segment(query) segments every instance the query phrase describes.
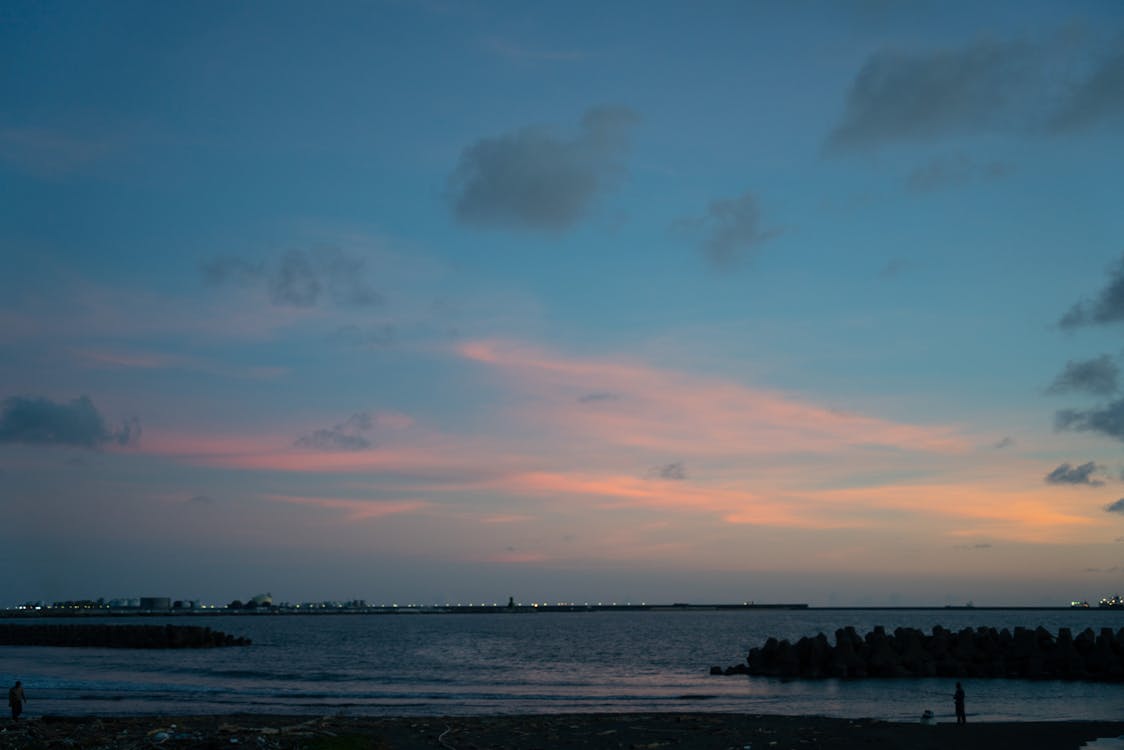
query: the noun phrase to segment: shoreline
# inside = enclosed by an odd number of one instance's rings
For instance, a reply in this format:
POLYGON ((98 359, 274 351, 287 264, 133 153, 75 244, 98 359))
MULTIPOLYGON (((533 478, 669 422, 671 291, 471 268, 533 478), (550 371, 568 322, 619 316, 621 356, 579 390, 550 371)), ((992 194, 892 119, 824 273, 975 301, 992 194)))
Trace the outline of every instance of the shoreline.
POLYGON ((247 609, 231 609, 221 606, 176 609, 102 608, 54 608, 32 609, 0 608, 0 620, 43 619, 206 617, 226 616, 243 617, 282 616, 340 616, 377 615, 508 614, 578 613, 609 612, 757 612, 795 611, 808 612, 894 612, 913 611, 936 612, 987 612, 992 611, 1039 612, 1124 612, 1124 607, 1075 607, 1063 605, 921 605, 813 605, 806 603, 595 604, 520 604, 513 607, 493 603, 473 605, 370 605, 362 607, 326 607, 320 608, 276 606, 247 609))
POLYGON ((804 716, 698 713, 582 713, 436 717, 380 717, 253 714, 112 717, 92 716, 45 716, 15 721, 0 719, 0 750, 29 750, 52 747, 94 747, 127 750, 157 746, 189 748, 247 747, 289 749, 376 748, 383 750, 421 750, 426 747, 447 750, 529 750, 533 748, 586 748, 590 750, 659 749, 703 750, 813 748, 888 750, 892 748, 940 748, 954 746, 959 750, 990 750, 997 747, 1018 747, 1022 750, 1076 750, 1092 740, 1124 736, 1124 721, 981 722, 958 726, 951 722, 930 724, 804 716))

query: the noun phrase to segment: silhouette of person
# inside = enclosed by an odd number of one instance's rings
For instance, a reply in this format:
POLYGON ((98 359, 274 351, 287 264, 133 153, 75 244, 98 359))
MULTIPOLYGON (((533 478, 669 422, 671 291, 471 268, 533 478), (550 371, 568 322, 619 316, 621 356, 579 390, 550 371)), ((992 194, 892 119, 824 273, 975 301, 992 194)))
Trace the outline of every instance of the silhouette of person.
POLYGON ((960 682, 956 682, 956 690, 954 694, 954 699, 956 718, 957 724, 966 724, 965 699, 965 693, 960 682))
POLYGON ((26 699, 21 682, 17 680, 14 685, 9 690, 9 704, 13 720, 17 722, 22 711, 23 705, 26 699))

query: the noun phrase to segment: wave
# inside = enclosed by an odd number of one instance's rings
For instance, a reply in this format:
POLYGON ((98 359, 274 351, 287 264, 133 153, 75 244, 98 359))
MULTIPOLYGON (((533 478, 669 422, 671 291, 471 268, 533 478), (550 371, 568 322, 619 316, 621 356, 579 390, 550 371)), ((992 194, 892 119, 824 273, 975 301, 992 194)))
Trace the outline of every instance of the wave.
MULTIPOLYGON (((974 624, 980 613, 903 613, 848 614, 844 624, 831 612, 616 614, 611 616, 541 615, 526 618, 437 616, 421 618, 240 618, 237 631, 254 639, 254 647, 230 652, 119 652, 3 648, 5 672, 23 679, 36 711, 60 714, 116 714, 269 712, 350 713, 370 715, 449 715, 667 710, 739 711, 914 719, 925 709, 951 708, 951 686, 940 680, 893 682, 781 682, 764 678, 710 678, 709 665, 732 661, 770 634, 793 638, 843 625, 931 627, 936 616, 948 628, 974 624)), ((1124 686, 995 682, 968 685, 970 708, 993 720, 1112 718, 1124 700, 1124 686)), ((1079 629, 1109 621, 1104 613, 1015 613, 1000 625, 1025 624, 1020 618, 1079 629)))
POLYGON ((285 672, 261 669, 197 669, 195 670, 180 670, 184 673, 223 679, 254 680, 261 680, 273 682, 302 683, 346 682, 361 679, 361 676, 350 674, 324 671, 311 673, 303 672, 285 672))

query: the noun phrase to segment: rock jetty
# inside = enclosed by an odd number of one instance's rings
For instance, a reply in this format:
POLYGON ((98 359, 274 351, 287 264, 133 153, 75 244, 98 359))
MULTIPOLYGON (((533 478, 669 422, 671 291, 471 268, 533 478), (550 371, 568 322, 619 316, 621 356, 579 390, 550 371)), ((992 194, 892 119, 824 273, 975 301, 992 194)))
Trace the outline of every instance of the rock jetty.
POLYGON ((914 628, 897 628, 890 634, 881 626, 861 637, 852 626, 836 630, 834 646, 822 632, 814 637, 803 637, 795 643, 770 637, 763 646, 750 649, 745 664, 711 668, 711 675, 743 674, 789 678, 880 678, 941 677, 1015 678, 1124 682, 1124 629, 1102 628, 1098 633, 1089 628, 1074 636, 1068 628, 1061 628, 1056 636, 1043 627, 1027 629, 964 628, 957 633, 935 625, 930 635, 914 628))
POLYGON ((104 648, 148 648, 157 649, 180 648, 203 648, 250 645, 250 639, 231 635, 202 626, 153 625, 44 624, 24 625, 0 624, 0 645, 85 647, 104 648))

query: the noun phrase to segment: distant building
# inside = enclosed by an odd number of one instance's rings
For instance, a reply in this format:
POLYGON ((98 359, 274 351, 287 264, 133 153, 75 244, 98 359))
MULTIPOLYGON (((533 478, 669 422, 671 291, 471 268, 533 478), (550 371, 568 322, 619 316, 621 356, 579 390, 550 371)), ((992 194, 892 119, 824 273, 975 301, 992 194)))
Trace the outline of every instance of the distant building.
POLYGON ((170 610, 172 607, 172 602, 170 597, 141 597, 139 603, 141 609, 148 610, 170 610))
POLYGON ((109 607, 113 609, 138 609, 140 606, 140 598, 118 598, 109 601, 109 607))

